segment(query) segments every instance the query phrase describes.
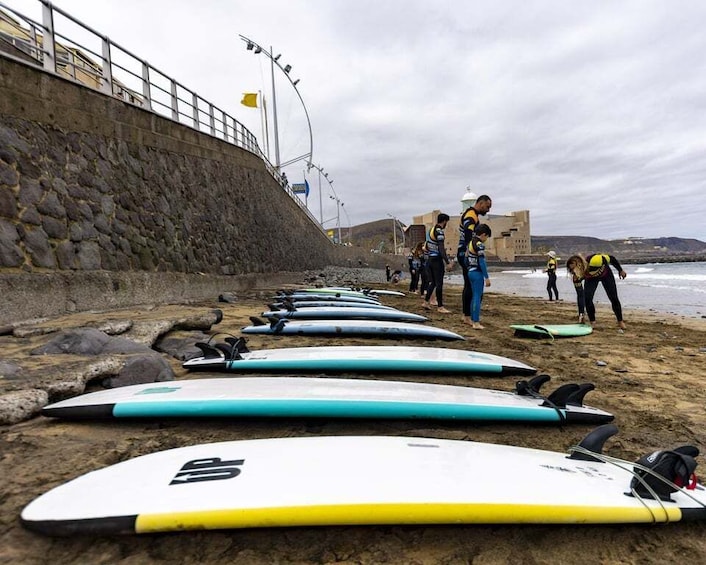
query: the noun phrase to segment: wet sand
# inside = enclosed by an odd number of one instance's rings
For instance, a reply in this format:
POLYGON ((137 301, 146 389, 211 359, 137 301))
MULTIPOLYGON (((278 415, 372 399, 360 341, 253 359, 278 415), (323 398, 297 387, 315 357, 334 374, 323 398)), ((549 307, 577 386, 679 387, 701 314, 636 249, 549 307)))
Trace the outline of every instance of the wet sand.
MULTIPOLYGON (((663 526, 385 526, 287 528, 104 537, 49 538, 26 531, 17 520, 22 508, 38 495, 85 472, 140 455, 174 447, 227 440, 322 435, 402 435, 502 443, 563 452, 592 429, 581 424, 564 427, 424 421, 347 421, 304 419, 250 419, 63 422, 39 417, 0 429, 0 509, 0 563, 117 563, 121 564, 164 563, 244 564, 287 563, 417 563, 421 564, 490 563, 657 563, 706 561, 706 524, 680 523, 663 526)), ((452 314, 430 313, 429 323, 455 331, 469 338, 464 342, 440 342, 252 336, 247 343, 251 349, 308 345, 429 345, 477 350, 518 359, 552 376, 552 387, 571 382, 593 382, 597 389, 586 396, 586 403, 614 412, 620 432, 606 443, 605 452, 631 461, 656 449, 688 444, 706 447, 706 394, 703 383, 706 360, 706 320, 687 320, 634 312, 624 303, 628 331, 619 334, 610 310, 599 309, 597 330, 588 337, 550 341, 514 338, 510 323, 574 323, 574 304, 487 293, 482 313, 483 331, 476 331, 461 322, 459 288, 447 288, 446 305, 452 314)), ((263 295, 241 295, 237 304, 211 302, 198 305, 162 307, 156 311, 221 308, 225 319, 212 330, 237 335, 249 317, 265 309, 263 295)), ((511 390, 518 377, 495 378, 427 375, 416 380, 511 390)), ((98 314, 78 314, 49 322, 65 327, 106 318, 150 316, 143 311, 124 311, 98 314)), ((419 296, 409 295, 403 298, 384 297, 385 304, 424 314, 419 296)), ((175 358, 168 359, 179 378, 198 378, 210 375, 186 373, 175 358)), ((46 356, 44 362, 61 368, 62 356, 46 356)), ((387 375, 376 378, 415 380, 409 377, 387 375)), ((697 475, 706 468, 701 456, 697 475)))

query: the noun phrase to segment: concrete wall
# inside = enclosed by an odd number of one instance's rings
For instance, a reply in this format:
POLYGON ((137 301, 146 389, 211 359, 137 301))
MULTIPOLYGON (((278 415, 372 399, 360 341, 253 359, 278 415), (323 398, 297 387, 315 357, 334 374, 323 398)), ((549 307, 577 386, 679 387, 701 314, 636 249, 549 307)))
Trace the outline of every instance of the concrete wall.
POLYGON ((352 265, 369 262, 368 254, 356 249, 334 246, 271 176, 260 159, 249 152, 80 85, 46 73, 34 67, 0 56, 0 276, 5 277, 3 290, 22 288, 22 276, 54 273, 68 275, 100 271, 115 273, 199 273, 211 276, 269 274, 317 269, 329 265, 352 265))

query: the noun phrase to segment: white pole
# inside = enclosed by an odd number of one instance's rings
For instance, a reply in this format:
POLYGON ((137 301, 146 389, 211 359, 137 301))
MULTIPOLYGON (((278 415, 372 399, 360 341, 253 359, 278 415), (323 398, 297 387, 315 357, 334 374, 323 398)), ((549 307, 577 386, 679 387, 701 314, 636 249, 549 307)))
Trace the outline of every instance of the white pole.
POLYGON ((397 255, 397 249, 396 228, 396 221, 394 216, 391 216, 393 223, 393 250, 394 248, 393 254, 397 255))
POLYGON ((320 224, 324 225, 323 224, 323 213, 322 200, 321 179, 321 172, 320 168, 317 168, 318 172, 318 183, 319 193, 320 215, 320 224))
MULTIPOLYGON (((272 100, 273 111, 273 129, 275 149, 275 165, 278 172, 280 168, 280 154, 279 149, 278 128, 276 104, 275 84, 274 69, 274 59, 270 55, 271 64, 272 93, 273 101, 272 100)), ((273 52, 270 45, 270 54, 273 52)))

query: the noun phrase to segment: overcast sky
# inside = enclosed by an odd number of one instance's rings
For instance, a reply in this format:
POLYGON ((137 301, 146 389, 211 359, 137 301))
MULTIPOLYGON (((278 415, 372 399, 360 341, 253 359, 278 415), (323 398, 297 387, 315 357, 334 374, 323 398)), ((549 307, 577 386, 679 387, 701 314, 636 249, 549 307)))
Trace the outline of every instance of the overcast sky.
MULTIPOLYGON (((245 49, 240 33, 282 55, 281 64, 289 64, 312 121, 315 164, 327 170, 346 213, 339 214, 345 227, 394 215, 407 225, 413 216, 435 209, 458 215, 465 188, 493 197, 493 215, 529 208, 533 235, 580 235, 604 238, 679 236, 706 239, 706 3, 700 0, 572 1, 467 0, 54 0, 54 4, 136 54, 245 124, 258 138, 262 137, 259 111, 239 104, 243 93, 261 90, 270 99, 270 60, 245 49)), ((308 152, 309 138, 304 111, 290 84, 275 68, 282 162, 308 152)), ((318 174, 312 174, 309 209, 329 227, 335 226, 336 206, 327 183, 323 186, 323 211, 319 205, 318 174)), ((2 0, 32 15, 38 15, 38 0, 2 0)), ((304 161, 285 168, 290 183, 303 181, 304 161)))

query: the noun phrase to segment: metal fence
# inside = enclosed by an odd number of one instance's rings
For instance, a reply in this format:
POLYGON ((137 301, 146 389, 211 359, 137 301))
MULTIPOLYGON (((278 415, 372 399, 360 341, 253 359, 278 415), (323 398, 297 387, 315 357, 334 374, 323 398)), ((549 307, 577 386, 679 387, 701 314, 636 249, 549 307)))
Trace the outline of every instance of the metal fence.
POLYGON ((42 9, 42 22, 38 22, 0 2, 0 40, 11 44, 18 52, 14 55, 0 48, 0 55, 35 64, 47 72, 69 79, 135 106, 162 116, 253 153, 263 160, 268 171, 315 224, 323 231, 322 227, 305 205, 293 192, 278 170, 271 164, 258 145, 256 137, 241 123, 194 92, 154 67, 147 62, 52 4, 49 0, 38 0, 42 9))

